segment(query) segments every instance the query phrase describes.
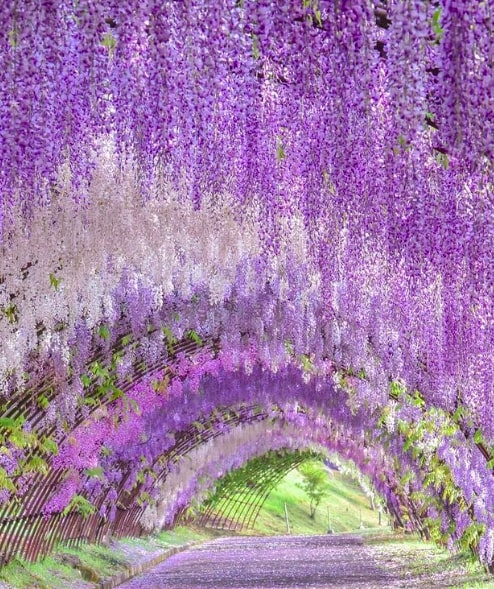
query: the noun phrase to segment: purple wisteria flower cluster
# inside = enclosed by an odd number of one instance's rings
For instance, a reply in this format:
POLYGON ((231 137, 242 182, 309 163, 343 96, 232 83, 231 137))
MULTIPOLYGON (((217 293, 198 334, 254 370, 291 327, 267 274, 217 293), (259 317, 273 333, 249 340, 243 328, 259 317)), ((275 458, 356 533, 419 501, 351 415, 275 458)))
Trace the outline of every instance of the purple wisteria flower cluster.
POLYGON ((492 5, 479 1, 263 0, 142 0, 51 0, 40 3, 7 0, 0 5, 0 380, 2 391, 0 490, 4 516, 53 516, 79 508, 100 527, 131 521, 147 529, 170 523, 221 474, 272 448, 313 447, 339 453, 363 472, 382 496, 396 523, 448 544, 470 547, 485 563, 493 563, 494 543, 494 275, 492 5))

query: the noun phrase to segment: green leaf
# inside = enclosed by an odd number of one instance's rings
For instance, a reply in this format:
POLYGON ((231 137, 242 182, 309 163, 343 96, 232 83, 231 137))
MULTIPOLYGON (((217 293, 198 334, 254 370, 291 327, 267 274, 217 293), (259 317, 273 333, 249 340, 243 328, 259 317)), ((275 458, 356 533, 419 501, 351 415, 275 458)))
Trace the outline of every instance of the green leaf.
POLYGON ((414 479, 414 475, 413 471, 409 470, 400 478, 400 482, 402 486, 404 486, 414 479))
POLYGON ((276 153, 276 158, 278 162, 282 161, 286 158, 286 154, 283 143, 281 139, 278 139, 276 153))
POLYGON ((425 402, 420 392, 419 391, 415 391, 413 396, 412 399, 412 405, 421 408, 421 409, 425 408, 425 402))
POLYGON ((466 408, 462 406, 459 406, 455 411, 452 416, 452 419, 457 423, 464 417, 466 412, 466 408))
POLYGON ((44 438, 40 444, 40 449, 45 452, 50 454, 57 455, 59 451, 59 448, 57 442, 50 438, 44 438))
POLYGON ((85 388, 88 388, 92 382, 90 377, 86 374, 82 374, 80 378, 82 383, 85 388))
POLYGON ((106 340, 108 340, 110 337, 110 331, 108 327, 104 324, 102 324, 99 328, 99 333, 100 337, 106 340))
POLYGON ((384 427, 386 420, 390 413, 390 408, 387 406, 385 406, 380 415, 377 422, 377 426, 380 428, 384 427))
POLYGON ((474 522, 467 527, 464 532, 460 540, 460 546, 465 549, 470 549, 477 546, 480 539, 485 530, 485 524, 481 524, 474 522))
POLYGON ((9 31, 8 36, 9 45, 13 48, 16 48, 18 45, 18 31, 15 27, 9 31))
POLYGON ((436 155, 436 160, 441 167, 443 167, 446 171, 449 167, 449 159, 446 153, 438 152, 436 155))
POLYGON ((62 512, 64 516, 72 511, 76 512, 80 514, 85 518, 92 514, 96 511, 96 507, 89 502, 85 497, 76 494, 72 498, 69 503, 66 507, 62 512))
POLYGON ((398 432, 403 435, 408 435, 410 428, 409 424, 405 421, 399 418, 397 422, 398 432))
POLYGON ((94 477, 100 479, 104 478, 104 471, 102 467, 96 467, 92 468, 89 468, 84 471, 85 475, 89 477, 94 477))
POLYGON ((113 353, 112 357, 111 368, 113 370, 117 367, 120 361, 123 357, 124 353, 122 350, 118 350, 113 353))
POLYGON ((169 345, 173 345, 174 344, 178 341, 174 336, 171 330, 168 326, 162 326, 162 331, 166 338, 169 345))
POLYGON ((451 437, 455 435, 458 431, 458 428, 456 424, 446 424, 441 430, 441 431, 444 436, 451 437))
POLYGON ((474 435, 474 440, 475 444, 484 444, 484 438, 481 430, 479 429, 477 429, 474 435))
POLYGON ((396 400, 400 398, 401 395, 405 392, 403 386, 400 382, 395 381, 391 381, 389 385, 389 396, 396 400))
POLYGON ((46 409, 49 405, 49 401, 47 397, 43 394, 42 394, 37 398, 37 402, 38 404, 42 409, 46 409))
POLYGON ((146 492, 142 492, 139 496, 136 501, 139 506, 143 506, 145 504, 152 504, 155 502, 154 501, 150 494, 146 492))
POLYGON ((423 487, 425 489, 429 486, 435 482, 435 480, 436 476, 434 472, 431 472, 424 478, 423 487))
POLYGON ((17 306, 13 303, 11 303, 7 306, 2 308, 1 311, 2 313, 6 318, 10 324, 13 324, 17 322, 18 318, 18 311, 17 306))
POLYGON ((165 375, 163 379, 161 380, 157 380, 152 382, 152 387, 155 392, 162 394, 166 394, 168 385, 170 380, 168 375, 165 375))
POLYGON ((203 341, 196 331, 192 329, 193 330, 189 330, 188 334, 187 334, 189 338, 200 346, 201 346, 203 345, 203 341))
POLYGON ((55 274, 51 273, 49 274, 50 284, 56 291, 58 291, 60 283, 61 283, 62 279, 57 277, 55 274))
POLYGON ((433 13, 432 22, 432 28, 436 36, 436 41, 439 42, 442 38, 444 33, 444 29, 442 27, 440 22, 442 13, 442 8, 438 7, 433 13))
POLYGON ((22 470, 24 472, 37 472, 43 474, 47 474, 49 469, 47 463, 44 459, 39 456, 34 455, 23 465, 22 470))
POLYGON ((400 135, 399 135, 397 139, 399 147, 406 148, 408 145, 406 140, 404 136, 400 135))
POLYGON ((7 473, 4 468, 0 467, 0 488, 6 489, 7 490, 11 492, 15 492, 16 488, 12 481, 10 477, 7 473))
POLYGON ((412 435, 405 439, 403 446, 403 451, 406 452, 410 449, 415 442, 416 440, 414 435, 412 435))
POLYGON ((108 370, 102 366, 101 366, 97 361, 93 363, 91 367, 91 371, 95 377, 101 378, 106 380, 109 376, 108 370))
POLYGON ((12 430, 17 428, 21 426, 25 420, 19 421, 20 418, 16 418, 2 417, 0 419, 0 428, 4 428, 12 430))
POLYGON ((109 448, 106 446, 101 446, 100 451, 101 456, 105 457, 113 454, 113 450, 109 448))
POLYGON ((21 449, 35 444, 36 442, 36 437, 34 434, 28 433, 23 430, 19 428, 20 429, 13 429, 9 437, 9 441, 16 447, 21 449))
POLYGON ((438 25, 441 17, 442 9, 441 7, 438 7, 433 14, 433 23, 436 27, 438 25))
POLYGON ((314 11, 314 13, 317 25, 320 27, 322 27, 322 14, 321 12, 317 7, 314 11))
POLYGON ((259 41, 257 36, 253 34, 251 35, 252 41, 252 53, 255 60, 259 60, 260 56, 259 45, 259 41))
POLYGON ((302 354, 300 358, 302 365, 303 371, 307 372, 311 371, 313 367, 312 361, 310 359, 306 354, 302 354))
POLYGON ((112 390, 112 394, 110 398, 110 401, 114 401, 123 398, 127 399, 127 397, 122 389, 116 388, 118 387, 113 387, 112 390))
POLYGON ((110 57, 113 57, 117 42, 115 37, 113 36, 111 32, 106 32, 103 36, 101 43, 102 46, 108 49, 108 50, 110 57))

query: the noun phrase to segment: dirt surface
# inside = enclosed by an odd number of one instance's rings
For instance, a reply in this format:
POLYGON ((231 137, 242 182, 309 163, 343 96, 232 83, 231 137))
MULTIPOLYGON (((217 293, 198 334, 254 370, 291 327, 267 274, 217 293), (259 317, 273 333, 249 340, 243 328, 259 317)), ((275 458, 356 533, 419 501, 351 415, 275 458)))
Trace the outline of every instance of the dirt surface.
MULTIPOLYGON (((415 588, 432 589, 459 586, 463 576, 458 570, 428 570, 424 564, 421 571, 412 566, 414 559, 413 551, 405 554, 393 544, 364 544, 362 536, 349 534, 334 536, 249 537, 222 538, 211 541, 176 555, 141 576, 121 585, 121 589, 289 589, 306 588, 321 589, 329 588, 350 589, 410 589, 415 588)), ((417 561, 424 563, 424 553, 417 561)))

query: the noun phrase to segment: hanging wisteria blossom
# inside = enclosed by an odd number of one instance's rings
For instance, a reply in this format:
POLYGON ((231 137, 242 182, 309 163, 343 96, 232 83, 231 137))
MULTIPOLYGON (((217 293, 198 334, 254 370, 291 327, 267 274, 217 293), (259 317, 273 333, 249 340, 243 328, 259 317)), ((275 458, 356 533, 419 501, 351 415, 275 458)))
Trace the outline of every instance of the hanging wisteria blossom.
POLYGON ((273 448, 311 448, 338 453, 362 472, 382 496, 395 523, 447 544, 466 545, 491 566, 494 528, 494 233, 493 170, 494 142, 493 5, 485 1, 417 0, 186 0, 49 0, 42 2, 5 0, 0 7, 0 361, 2 454, 0 458, 0 553, 4 561, 23 551, 13 521, 23 517, 37 538, 50 524, 62 538, 75 533, 66 514, 81 514, 79 536, 100 540, 106 532, 137 533, 171 523, 194 497, 202 497, 218 476, 273 448))

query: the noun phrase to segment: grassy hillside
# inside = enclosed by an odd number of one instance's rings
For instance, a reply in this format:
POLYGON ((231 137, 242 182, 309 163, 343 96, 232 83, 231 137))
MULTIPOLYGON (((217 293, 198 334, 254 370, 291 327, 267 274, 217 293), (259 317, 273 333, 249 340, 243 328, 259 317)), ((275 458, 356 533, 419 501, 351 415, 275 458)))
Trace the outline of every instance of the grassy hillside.
MULTIPOLYGON (((286 528, 284 506, 286 502, 291 530, 293 534, 325 534, 328 530, 328 508, 332 527, 335 532, 354 531, 359 529, 361 513, 364 528, 378 528, 378 510, 370 510, 370 502, 355 481, 335 471, 330 471, 327 481, 328 496, 324 498, 317 509, 314 519, 309 518, 309 499, 302 489, 296 485, 303 480, 301 474, 296 470, 292 470, 272 492, 265 503, 257 519, 254 531, 258 533, 269 534, 286 534, 286 528)), ((383 523, 387 523, 387 519, 383 515, 383 523)))

